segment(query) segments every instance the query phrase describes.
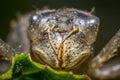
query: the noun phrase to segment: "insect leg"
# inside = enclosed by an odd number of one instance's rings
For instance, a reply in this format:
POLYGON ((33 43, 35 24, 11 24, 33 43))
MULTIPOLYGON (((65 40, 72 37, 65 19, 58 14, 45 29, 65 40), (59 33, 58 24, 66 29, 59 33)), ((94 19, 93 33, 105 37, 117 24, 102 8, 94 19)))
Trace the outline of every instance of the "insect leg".
POLYGON ((94 59, 93 57, 93 59, 90 64, 89 64, 91 68, 97 68, 101 67, 104 63, 116 55, 115 53, 120 46, 120 28, 118 31, 107 44, 100 52, 94 59))
POLYGON ((119 78, 120 80, 120 56, 119 56, 117 57, 116 57, 108 62, 104 64, 105 65, 99 68, 89 69, 88 74, 90 76, 94 79, 107 80, 111 79, 109 80, 113 79, 117 79, 116 80, 119 78))
POLYGON ((12 58, 15 54, 15 50, 10 47, 10 46, 0 39, 0 74, 1 74, 7 71, 11 65, 12 58))

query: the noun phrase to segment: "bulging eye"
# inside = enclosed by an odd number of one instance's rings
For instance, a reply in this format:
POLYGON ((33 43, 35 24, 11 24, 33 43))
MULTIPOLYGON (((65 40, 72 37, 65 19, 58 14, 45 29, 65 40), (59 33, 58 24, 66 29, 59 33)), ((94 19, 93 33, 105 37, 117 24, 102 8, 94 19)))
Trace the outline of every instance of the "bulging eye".
POLYGON ((86 20, 86 23, 84 24, 87 24, 83 27, 85 27, 83 32, 84 32, 89 44, 91 44, 95 42, 97 35, 100 22, 98 17, 92 16, 94 17, 89 18, 91 19, 86 20))
POLYGON ((88 26, 89 27, 92 29, 94 29, 98 28, 98 27, 100 23, 99 18, 95 17, 92 18, 87 20, 86 23, 88 26))
POLYGON ((39 24, 39 23, 41 19, 40 15, 36 14, 33 14, 30 18, 30 22, 32 25, 36 25, 39 24))

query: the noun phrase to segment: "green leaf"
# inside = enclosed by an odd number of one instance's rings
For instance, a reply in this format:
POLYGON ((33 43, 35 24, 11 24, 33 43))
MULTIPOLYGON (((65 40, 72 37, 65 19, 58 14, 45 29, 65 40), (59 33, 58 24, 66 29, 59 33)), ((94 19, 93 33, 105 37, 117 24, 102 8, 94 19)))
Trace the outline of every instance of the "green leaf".
POLYGON ((12 65, 8 72, 7 72, 2 75, 0 75, 0 80, 2 79, 3 80, 7 80, 5 79, 10 80, 90 80, 90 78, 89 77, 84 75, 80 75, 70 74, 69 72, 63 71, 57 71, 49 67, 35 62, 31 60, 30 56, 31 55, 27 54, 21 53, 23 54, 16 54, 16 55, 13 59, 12 65))

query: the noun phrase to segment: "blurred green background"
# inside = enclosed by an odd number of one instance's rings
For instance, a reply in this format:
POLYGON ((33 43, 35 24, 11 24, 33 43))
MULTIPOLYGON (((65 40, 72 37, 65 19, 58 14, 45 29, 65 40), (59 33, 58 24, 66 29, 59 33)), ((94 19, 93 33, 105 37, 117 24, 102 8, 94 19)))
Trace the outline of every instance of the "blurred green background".
POLYGON ((46 6, 57 9, 58 8, 62 8, 64 7, 75 8, 90 11, 92 7, 95 7, 96 15, 100 17, 101 22, 100 27, 100 29, 97 40, 95 44, 95 49, 96 53, 102 48, 115 33, 120 27, 120 5, 119 0, 1 0, 0 3, 0 38, 3 38, 1 39, 6 40, 7 35, 10 30, 10 21, 14 19, 16 19, 16 13, 19 12, 23 14, 27 13, 33 10, 35 10, 35 8, 40 9, 46 6))

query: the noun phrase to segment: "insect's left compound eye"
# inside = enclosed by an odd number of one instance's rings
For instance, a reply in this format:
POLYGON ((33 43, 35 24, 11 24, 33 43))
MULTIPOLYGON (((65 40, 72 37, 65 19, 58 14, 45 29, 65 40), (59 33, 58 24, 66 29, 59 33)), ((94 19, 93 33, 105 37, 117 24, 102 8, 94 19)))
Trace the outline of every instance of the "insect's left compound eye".
POLYGON ((87 20, 85 22, 85 26, 86 28, 84 30, 85 35, 88 40, 88 43, 91 44, 96 40, 97 35, 100 22, 98 17, 92 16, 94 17, 91 17, 87 20))

